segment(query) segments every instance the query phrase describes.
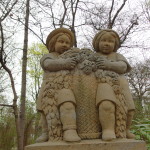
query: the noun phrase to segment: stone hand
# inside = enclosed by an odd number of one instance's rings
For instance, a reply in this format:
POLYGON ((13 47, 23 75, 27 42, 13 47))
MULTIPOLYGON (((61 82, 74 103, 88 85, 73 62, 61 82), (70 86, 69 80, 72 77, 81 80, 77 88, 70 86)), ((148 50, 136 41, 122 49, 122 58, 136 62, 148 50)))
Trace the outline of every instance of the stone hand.
POLYGON ((64 68, 69 70, 74 69, 77 63, 75 59, 76 58, 67 58, 69 59, 65 59, 64 62, 64 68))
POLYGON ((104 58, 99 59, 96 63, 96 67, 99 69, 109 69, 111 65, 110 63, 112 63, 110 61, 104 58))

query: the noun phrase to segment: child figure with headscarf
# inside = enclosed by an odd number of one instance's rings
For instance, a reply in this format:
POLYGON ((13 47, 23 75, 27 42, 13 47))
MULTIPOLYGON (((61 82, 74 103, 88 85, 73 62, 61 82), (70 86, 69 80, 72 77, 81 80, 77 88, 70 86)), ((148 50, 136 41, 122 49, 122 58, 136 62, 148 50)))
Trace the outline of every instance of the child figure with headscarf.
MULTIPOLYGON (((126 101, 128 109, 127 113, 126 132, 126 137, 129 138, 134 138, 134 135, 129 131, 130 129, 131 124, 135 109, 135 108, 132 96, 130 91, 128 82, 124 75, 124 74, 128 72, 132 69, 131 68, 125 57, 117 52, 118 49, 120 45, 120 40, 119 36, 115 31, 110 29, 105 29, 107 30, 102 30, 96 34, 93 40, 93 45, 94 49, 97 53, 97 55, 105 59, 102 59, 98 62, 96 64, 98 69, 100 69, 112 71, 120 75, 119 76, 120 85, 123 90, 123 91, 126 101)), ((97 105, 99 108, 99 117, 102 128, 102 139, 106 141, 108 141, 116 138, 115 131, 115 108, 116 100, 115 95, 112 90, 110 86, 106 85, 98 85, 96 100, 97 105)))
MULTIPOLYGON (((74 37, 73 33, 69 30, 65 28, 60 28, 53 30, 48 36, 46 42, 47 49, 49 50, 49 53, 44 55, 41 59, 40 63, 44 71, 43 81, 42 85, 37 102, 37 110, 42 113, 41 114, 42 130, 42 135, 35 141, 39 142, 43 142, 48 141, 49 136, 48 135, 48 127, 46 117, 43 110, 42 109, 42 95, 44 87, 48 81, 48 77, 51 72, 55 72, 63 70, 73 70, 76 65, 76 61, 72 58, 63 59, 59 57, 62 54, 73 46, 74 42, 74 37)), ((81 140, 77 133, 76 128, 76 116, 75 107, 76 103, 74 95, 71 89, 61 89, 59 93, 57 104, 59 108, 60 115, 60 119, 62 124, 63 130, 63 140, 66 141, 71 141, 71 142, 75 141, 79 141, 81 140)))

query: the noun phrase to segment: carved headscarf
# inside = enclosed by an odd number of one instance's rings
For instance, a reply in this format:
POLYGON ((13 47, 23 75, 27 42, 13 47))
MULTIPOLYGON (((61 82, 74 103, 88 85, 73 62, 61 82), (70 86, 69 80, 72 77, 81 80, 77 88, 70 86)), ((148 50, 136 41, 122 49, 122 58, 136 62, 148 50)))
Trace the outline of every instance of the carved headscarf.
POLYGON ((120 46, 120 38, 117 32, 111 29, 102 29, 104 30, 100 30, 95 36, 92 43, 94 48, 94 50, 98 52, 99 50, 99 42, 102 36, 107 33, 111 33, 111 34, 115 39, 115 45, 114 52, 116 52, 120 46))
POLYGON ((65 35, 69 37, 71 43, 70 44, 71 48, 74 44, 74 35, 69 29, 65 28, 60 28, 53 30, 48 36, 46 40, 46 46, 50 53, 51 52, 55 51, 55 49, 54 49, 56 41, 58 37, 65 34, 65 35))

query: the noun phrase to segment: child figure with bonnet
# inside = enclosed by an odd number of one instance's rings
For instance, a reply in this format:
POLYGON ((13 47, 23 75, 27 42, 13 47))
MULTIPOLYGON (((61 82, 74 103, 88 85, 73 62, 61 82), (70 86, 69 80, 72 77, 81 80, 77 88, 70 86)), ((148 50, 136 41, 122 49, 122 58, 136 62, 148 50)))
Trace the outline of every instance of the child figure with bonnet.
MULTIPOLYGON (((38 142, 44 142, 49 140, 48 129, 48 124, 43 109, 42 111, 42 106, 43 92, 47 82, 48 82, 49 73, 64 70, 70 70, 74 69, 76 65, 76 61, 72 58, 69 58, 65 59, 58 57, 62 54, 73 47, 74 43, 74 36, 72 32, 68 29, 64 28, 59 28, 54 30, 48 35, 46 42, 46 46, 49 52, 49 53, 44 55, 41 59, 40 63, 42 68, 44 72, 43 81, 39 94, 39 96, 37 102, 37 110, 42 113, 41 114, 42 131, 42 135, 35 140, 38 142)), ((75 109, 76 103, 74 95, 71 89, 67 89, 63 88, 58 93, 57 107, 58 107, 60 115, 60 120, 62 124, 63 132, 63 140, 66 141, 71 141, 71 142, 75 141, 79 141, 81 140, 77 133, 76 128, 77 130, 76 123, 76 114, 75 109)))
MULTIPOLYGON (((120 39, 118 33, 113 30, 109 29, 106 29, 99 31, 95 36, 93 40, 93 45, 94 49, 97 53, 96 54, 101 58, 96 64, 97 68, 99 69, 112 71, 120 75, 119 76, 120 85, 123 91, 126 101, 128 110, 127 111, 126 132, 126 137, 129 138, 134 138, 134 135, 129 131, 130 129, 131 124, 135 109, 135 108, 132 96, 130 91, 128 82, 124 75, 124 74, 128 72, 132 69, 131 68, 125 57, 117 52, 117 51, 120 46, 120 39)), ((96 103, 99 109, 99 117, 100 123, 102 127, 102 139, 106 141, 112 140, 116 138, 115 131, 115 110, 116 98, 114 93, 112 89, 109 85, 100 83, 97 88, 96 103)))

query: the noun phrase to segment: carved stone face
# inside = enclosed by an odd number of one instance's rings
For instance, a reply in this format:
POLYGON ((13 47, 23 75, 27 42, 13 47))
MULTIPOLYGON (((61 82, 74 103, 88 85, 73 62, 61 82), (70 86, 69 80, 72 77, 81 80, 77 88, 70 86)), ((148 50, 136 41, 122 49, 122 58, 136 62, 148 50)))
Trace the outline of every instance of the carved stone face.
POLYGON ((64 34, 64 35, 59 36, 56 41, 55 46, 55 52, 59 53, 60 54, 61 54, 70 49, 71 47, 71 42, 68 36, 64 34))
POLYGON ((103 37, 100 38, 99 45, 99 50, 101 53, 108 54, 114 51, 115 45, 115 40, 114 36, 110 33, 107 33, 101 36, 103 37))

